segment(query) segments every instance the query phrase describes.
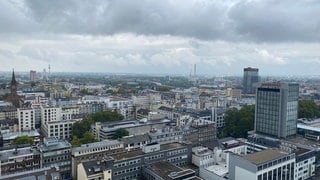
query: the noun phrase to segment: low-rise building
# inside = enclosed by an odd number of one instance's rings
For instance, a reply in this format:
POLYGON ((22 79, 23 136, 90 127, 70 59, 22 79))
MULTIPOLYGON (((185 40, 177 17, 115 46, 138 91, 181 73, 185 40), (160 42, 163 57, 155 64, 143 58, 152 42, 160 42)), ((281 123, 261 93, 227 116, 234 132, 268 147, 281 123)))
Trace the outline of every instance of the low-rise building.
POLYGON ((41 154, 41 159, 42 167, 54 167, 59 171, 62 178, 62 179, 66 179, 71 178, 71 144, 64 140, 60 140, 56 138, 45 138, 43 143, 37 146, 41 154))
POLYGON ((282 151, 274 149, 263 150, 263 151, 243 156, 235 154, 230 154, 229 171, 229 179, 232 180, 242 179, 253 180, 277 179, 279 180, 294 179, 295 169, 295 153, 289 153, 282 151))
POLYGON ((25 148, 17 148, 4 150, 0 151, 1 169, 1 176, 5 175, 14 174, 20 172, 38 169, 41 167, 41 156, 39 151, 35 148, 27 147, 23 147, 25 148))
POLYGON ((40 135, 38 131, 37 130, 33 130, 31 131, 15 132, 6 133, 2 134, 3 140, 3 145, 4 147, 8 147, 8 146, 12 145, 15 138, 23 136, 27 136, 33 138, 35 144, 38 144, 36 143, 40 142, 40 135))
POLYGON ((180 167, 173 165, 165 161, 159 161, 143 168, 143 178, 147 180, 155 180, 153 179, 162 180, 189 180, 193 179, 195 180, 199 179, 200 180, 201 178, 195 176, 195 171, 194 171, 191 169, 184 169, 180 167))
POLYGON ((79 164, 78 165, 77 169, 78 175, 78 180, 93 180, 97 179, 106 180, 111 180, 112 178, 112 174, 113 162, 112 158, 108 158, 110 159, 104 159, 100 161, 95 160, 91 161, 85 161, 79 164))
POLYGON ((55 168, 40 168, 38 169, 30 170, 16 173, 7 175, 0 176, 0 179, 3 180, 34 180, 38 179, 39 180, 61 180, 64 178, 61 178, 59 171, 55 168))
POLYGON ((211 150, 206 147, 199 146, 197 147, 192 148, 192 163, 198 167, 202 168, 210 166, 215 164, 214 154, 212 150, 211 150))
POLYGON ((77 172, 78 164, 79 164, 83 161, 98 160, 102 160, 113 154, 123 152, 125 152, 124 145, 123 143, 116 140, 112 140, 112 141, 108 140, 104 140, 104 141, 93 143, 85 144, 79 147, 72 148, 72 177, 76 179, 77 179, 77 172))

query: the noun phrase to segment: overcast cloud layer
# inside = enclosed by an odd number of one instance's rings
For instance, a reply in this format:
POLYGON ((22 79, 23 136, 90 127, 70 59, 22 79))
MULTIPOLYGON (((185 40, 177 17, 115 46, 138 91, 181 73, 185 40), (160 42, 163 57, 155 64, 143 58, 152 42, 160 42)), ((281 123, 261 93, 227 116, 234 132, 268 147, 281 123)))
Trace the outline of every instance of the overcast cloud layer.
POLYGON ((52 71, 93 72, 152 73, 188 74, 196 62, 199 73, 212 75, 241 74, 244 67, 249 66, 258 67, 261 74, 270 75, 283 75, 287 74, 304 75, 308 74, 319 75, 320 55, 320 1, 316 0, 228 0, 224 1, 204 0, 86 0, 80 1, 76 0, 9 0, 0 2, 0 71, 7 71, 13 68, 19 71, 42 70, 51 64, 52 71))

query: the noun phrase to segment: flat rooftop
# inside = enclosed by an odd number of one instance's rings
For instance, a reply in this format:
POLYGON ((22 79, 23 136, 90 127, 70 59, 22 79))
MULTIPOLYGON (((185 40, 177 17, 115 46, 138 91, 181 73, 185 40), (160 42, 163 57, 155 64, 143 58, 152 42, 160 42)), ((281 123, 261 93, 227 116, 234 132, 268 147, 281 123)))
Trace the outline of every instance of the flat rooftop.
POLYGON ((215 165, 209 166, 206 168, 205 169, 216 174, 217 175, 221 177, 225 176, 228 172, 228 169, 226 165, 220 164, 222 165, 215 165))
POLYGON ((14 149, 14 148, 12 149, 0 151, 0 160, 2 161, 6 161, 10 159, 14 159, 20 157, 32 155, 37 155, 41 153, 35 149, 34 149, 30 147, 26 147, 24 148, 20 148, 14 149))
POLYGON ((32 130, 34 131, 29 131, 15 132, 11 132, 2 134, 3 138, 3 140, 12 140, 16 138, 17 137, 23 136, 38 137, 40 136, 39 132, 36 130, 32 130))
POLYGON ((59 140, 59 141, 53 144, 48 145, 44 144, 41 144, 40 147, 43 152, 47 152, 50 151, 48 152, 55 150, 65 149, 70 148, 71 150, 71 143, 70 145, 67 141, 63 140, 59 140))
POLYGON ((96 142, 92 143, 84 144, 79 147, 72 148, 72 151, 73 153, 76 152, 88 150, 95 148, 100 148, 112 146, 121 145, 122 143, 117 140, 102 140, 104 141, 96 142))
POLYGON ((278 150, 270 149, 269 149, 255 153, 244 156, 242 157, 245 159, 256 165, 260 164, 273 160, 277 159, 284 156, 288 155, 288 153, 278 150))
POLYGON ((152 164, 147 168, 152 171, 156 174, 162 178, 166 180, 171 180, 169 179, 175 178, 182 177, 186 175, 191 175, 196 173, 193 170, 189 169, 183 169, 174 165, 173 165, 168 162, 164 161, 160 161, 152 164))
MULTIPOLYGON (((115 154, 111 155, 115 160, 123 160, 139 156, 145 154, 141 149, 134 149, 136 150, 132 150, 115 154)), ((183 145, 179 143, 168 143, 170 144, 166 144, 160 145, 160 151, 155 151, 155 153, 162 151, 165 151, 170 149, 174 149, 178 148, 183 147, 183 145)))

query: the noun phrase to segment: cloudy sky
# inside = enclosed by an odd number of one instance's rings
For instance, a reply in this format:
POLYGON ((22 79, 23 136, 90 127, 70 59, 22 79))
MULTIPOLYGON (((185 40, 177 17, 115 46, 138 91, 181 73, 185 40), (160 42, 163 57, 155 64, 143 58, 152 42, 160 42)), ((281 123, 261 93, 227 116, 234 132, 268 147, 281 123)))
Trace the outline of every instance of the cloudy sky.
POLYGON ((218 75, 241 75, 244 67, 259 67, 261 75, 320 75, 320 0, 314 0, 209 0, 61 0, 5 0, 0 2, 0 71, 8 71, 13 68, 17 71, 42 70, 50 64, 52 72, 88 72, 135 73, 189 74, 195 63, 199 74, 218 75))

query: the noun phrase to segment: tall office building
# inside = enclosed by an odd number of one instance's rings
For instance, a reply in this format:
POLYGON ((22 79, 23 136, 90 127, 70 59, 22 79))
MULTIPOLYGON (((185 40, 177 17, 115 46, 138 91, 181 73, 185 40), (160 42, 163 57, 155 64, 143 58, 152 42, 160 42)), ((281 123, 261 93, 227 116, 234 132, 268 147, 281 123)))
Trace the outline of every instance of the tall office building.
POLYGON ((299 85, 295 83, 265 82, 267 83, 262 83, 258 86, 256 96, 255 121, 255 132, 272 136, 280 138, 285 138, 292 135, 296 134, 297 128, 298 101, 299 91, 299 85))
POLYGON ((30 81, 31 81, 35 82, 37 78, 36 77, 36 71, 31 70, 30 73, 30 81))
POLYGON ((244 68, 243 85, 243 93, 246 94, 254 94, 256 89, 254 85, 260 81, 260 79, 258 73, 259 69, 258 68, 254 68, 248 67, 249 68, 244 68))

